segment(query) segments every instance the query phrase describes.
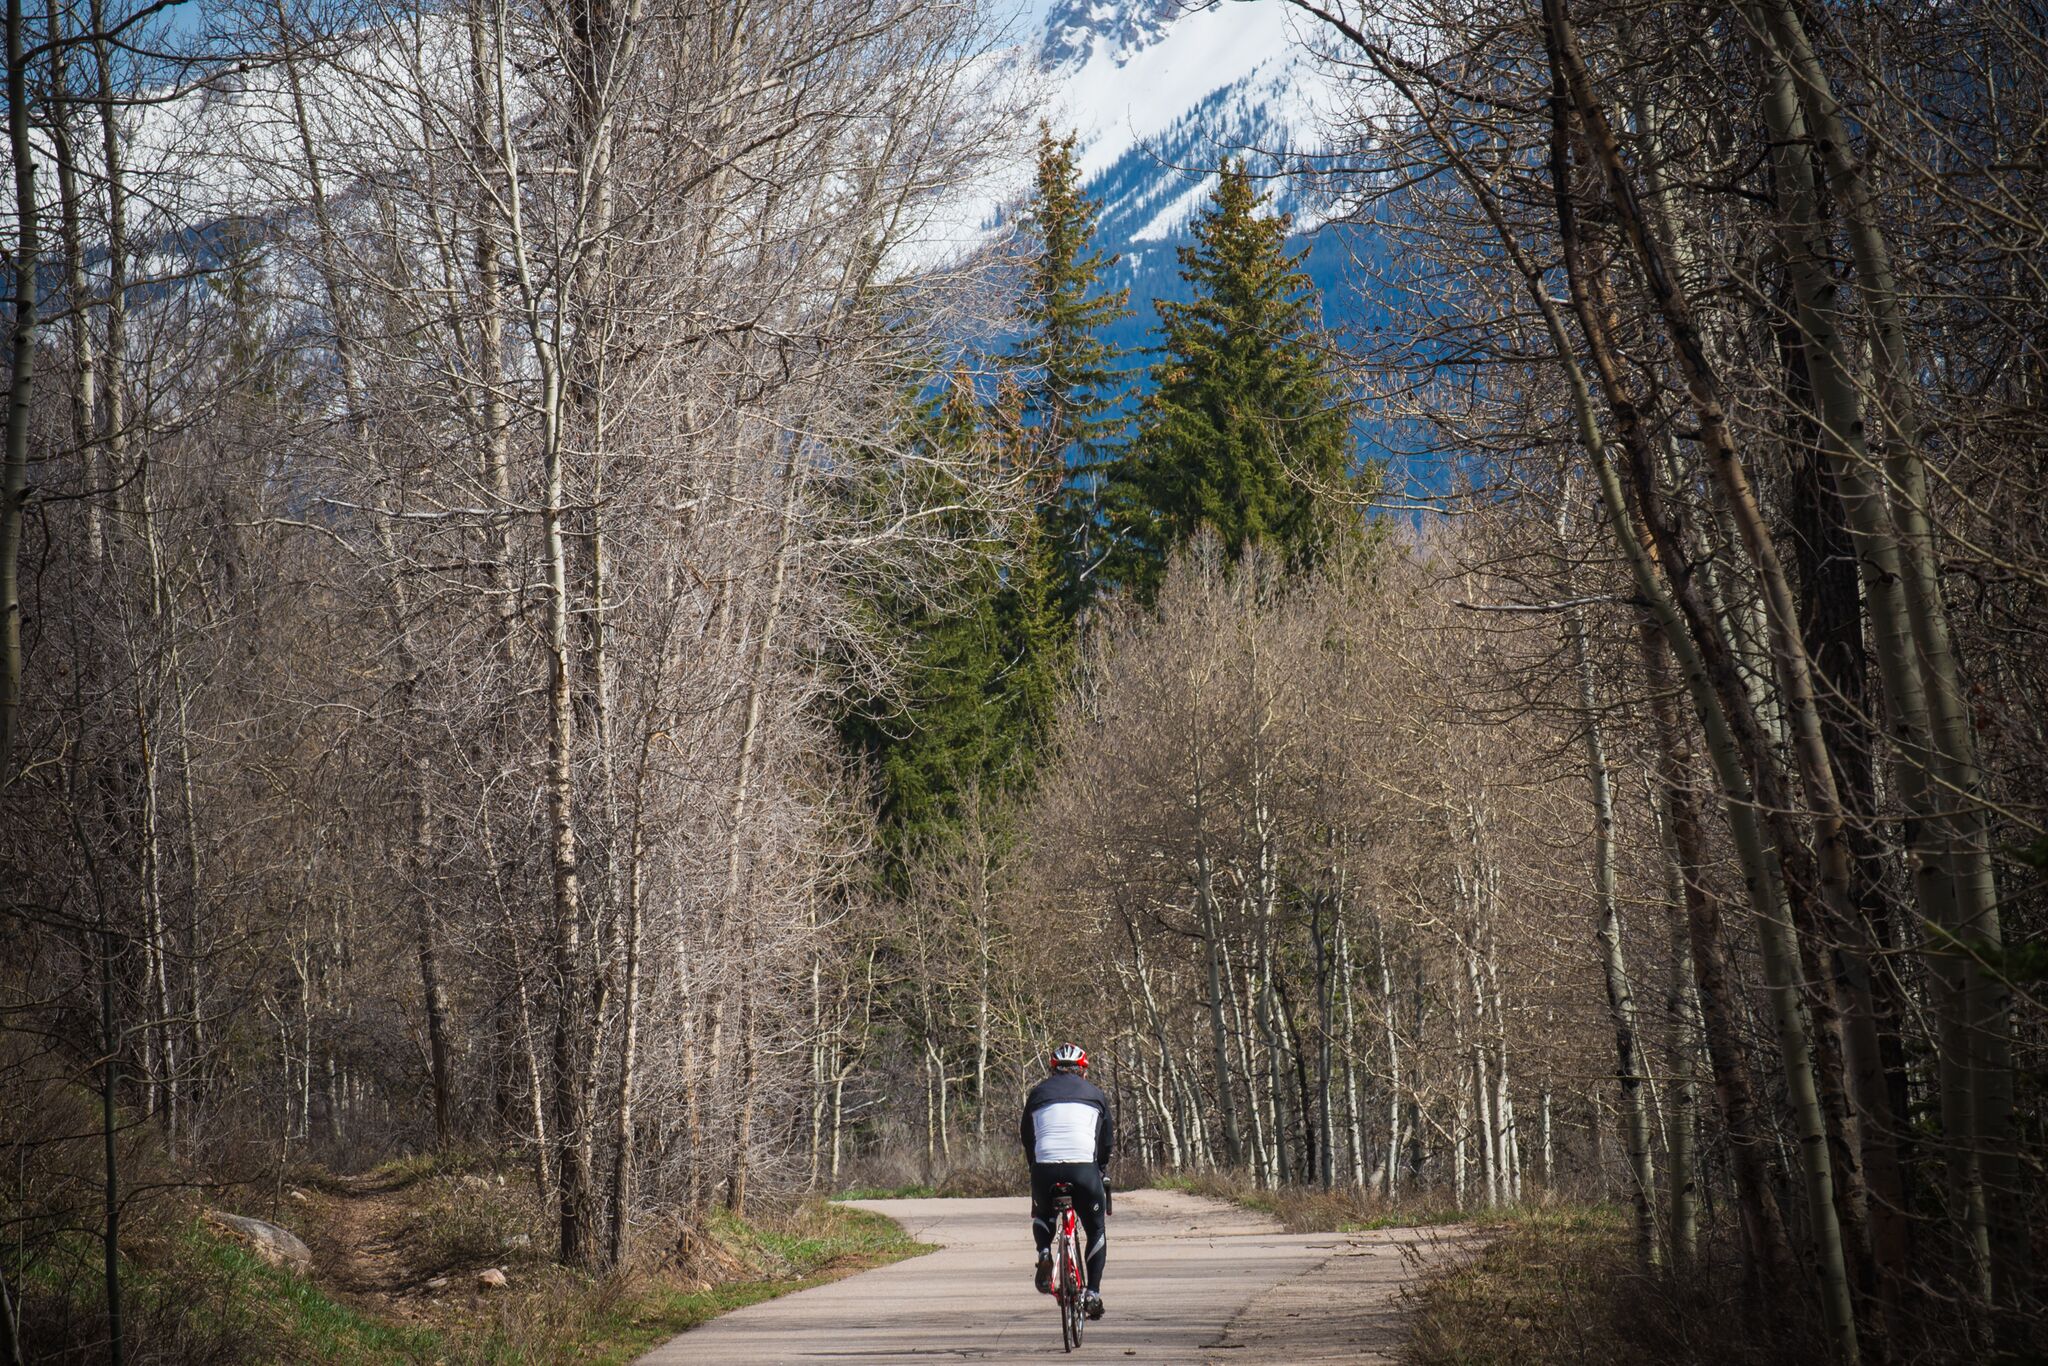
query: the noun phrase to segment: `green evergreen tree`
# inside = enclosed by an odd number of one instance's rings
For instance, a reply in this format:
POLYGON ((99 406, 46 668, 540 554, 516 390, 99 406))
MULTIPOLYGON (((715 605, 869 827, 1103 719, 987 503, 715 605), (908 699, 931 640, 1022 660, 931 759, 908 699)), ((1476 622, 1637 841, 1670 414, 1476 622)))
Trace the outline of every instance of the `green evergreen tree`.
POLYGON ((1092 595, 1089 572, 1101 547, 1098 489, 1104 471, 1122 449, 1130 419, 1125 407, 1128 353, 1102 339, 1103 330, 1132 315, 1128 289, 1107 289, 1102 276, 1120 260, 1093 247, 1101 205, 1082 194, 1073 134, 1059 139, 1041 124, 1034 194, 1023 223, 1034 248, 1016 313, 1022 334, 1014 356, 1030 455, 1048 486, 1045 518, 1062 579, 1060 601, 1070 616, 1092 595))
POLYGON ((1194 288, 1190 302, 1157 302, 1163 354, 1152 370, 1153 389, 1140 408, 1137 439, 1113 472, 1107 506, 1120 538, 1108 574, 1148 596, 1156 590, 1168 554, 1206 524, 1215 531, 1232 557, 1259 543, 1297 569, 1321 558, 1339 524, 1324 508, 1317 490, 1352 484, 1349 404, 1318 343, 1320 296, 1300 265, 1306 253, 1286 250, 1290 216, 1262 212, 1270 198, 1257 192, 1243 161, 1225 164, 1210 206, 1193 226, 1194 244, 1179 249, 1180 277, 1194 288))
POLYGON ((944 394, 908 399, 904 433, 913 444, 983 442, 1030 494, 1006 536, 1009 554, 991 557, 937 609, 915 594, 884 594, 869 604, 877 631, 901 644, 911 662, 891 699, 868 699, 841 723, 846 742, 870 759, 879 789, 886 876, 899 876, 908 852, 944 847, 974 801, 985 815, 1027 789, 1071 663, 1075 617, 1091 593, 1088 573, 1103 547, 1095 493, 1100 471, 1113 462, 1126 437, 1124 352, 1102 340, 1101 331, 1130 315, 1127 290, 1109 290, 1101 278, 1117 261, 1092 247, 1099 206, 1082 195, 1073 137, 1057 138, 1042 127, 1035 192, 1023 222, 1032 249, 1016 308, 1019 338, 1006 378, 989 397, 966 375, 953 376, 944 394))
MULTIPOLYGON (((920 592, 884 592, 865 604, 878 634, 903 648, 908 666, 889 697, 867 699, 841 719, 842 738, 870 761, 877 786, 885 878, 899 878, 911 851, 944 848, 976 801, 985 814, 1027 787, 1052 718, 1071 653, 1072 626, 1060 606, 1060 565, 1040 518, 1026 510, 1003 539, 1014 543, 1014 553, 999 558, 997 547, 936 605, 920 592)), ((1028 440, 1019 415, 1021 399, 1014 386, 1005 385, 991 405, 980 401, 971 377, 954 376, 944 394, 908 400, 902 435, 908 444, 957 451, 969 443, 987 443, 1011 469, 1028 457, 1028 440)), ((903 465, 914 478, 927 461, 903 465)))
MULTIPOLYGON (((1036 762, 1051 731, 1059 697, 1071 667, 1075 634, 1071 610, 1077 586, 1056 521, 1027 513, 1017 518, 1012 551, 994 607, 1003 650, 1002 672, 995 689, 1011 745, 997 774, 1001 792, 1012 794, 1026 790, 1035 774, 1036 762)), ((1024 417, 1024 394, 1013 386, 1004 385, 991 414, 994 439, 1005 444, 1016 462, 1032 460, 1032 437, 1024 417)))

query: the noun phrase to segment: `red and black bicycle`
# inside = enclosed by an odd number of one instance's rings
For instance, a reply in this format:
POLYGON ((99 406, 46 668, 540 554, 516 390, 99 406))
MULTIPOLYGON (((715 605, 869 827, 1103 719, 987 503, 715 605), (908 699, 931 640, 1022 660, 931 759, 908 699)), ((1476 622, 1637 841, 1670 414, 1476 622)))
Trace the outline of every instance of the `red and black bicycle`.
POLYGON ((1086 1316, 1087 1271, 1085 1233, 1080 1227, 1074 1203, 1073 1188, 1068 1182, 1054 1184, 1053 1294, 1060 1314, 1064 1348, 1068 1353, 1081 1346, 1086 1316))

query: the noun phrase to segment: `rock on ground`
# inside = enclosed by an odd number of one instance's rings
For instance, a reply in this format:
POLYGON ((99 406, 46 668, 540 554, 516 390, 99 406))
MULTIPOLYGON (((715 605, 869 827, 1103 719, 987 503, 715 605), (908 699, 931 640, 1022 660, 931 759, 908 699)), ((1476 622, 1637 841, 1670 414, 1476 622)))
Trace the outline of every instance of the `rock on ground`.
POLYGON ((258 1219, 211 1210, 207 1216, 209 1220, 248 1246, 265 1262, 303 1274, 312 1267, 312 1255, 305 1243, 288 1230, 258 1219))

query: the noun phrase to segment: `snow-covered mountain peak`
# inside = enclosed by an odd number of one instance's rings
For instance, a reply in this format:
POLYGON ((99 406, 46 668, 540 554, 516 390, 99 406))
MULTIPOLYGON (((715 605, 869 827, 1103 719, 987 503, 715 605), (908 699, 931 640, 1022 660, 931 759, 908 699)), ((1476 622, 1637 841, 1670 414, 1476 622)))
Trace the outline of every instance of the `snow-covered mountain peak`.
MULTIPOLYGON (((1244 156, 1298 234, 1313 234, 1322 223, 1322 208, 1293 176, 1275 175, 1326 149, 1327 125, 1342 100, 1339 79, 1312 53, 1313 24, 1283 0, 1016 0, 1030 31, 1000 58, 1032 105, 1030 123, 1043 123, 1056 138, 1074 134, 1083 192, 1098 204, 1097 243, 1122 259, 1122 271, 1141 310, 1158 291, 1174 289, 1174 252, 1214 188, 1214 169, 1227 158, 1244 156)), ((1012 162, 959 203, 964 212, 931 234, 935 255, 971 250, 1007 229, 1030 192, 1028 163, 1012 162)))
POLYGON ((1158 40, 1181 12, 1180 0, 1055 0, 1047 15, 1040 59, 1047 70, 1084 63, 1099 51, 1120 67, 1141 49, 1158 40))
POLYGON ((1079 139, 1079 165, 1088 193, 1102 204, 1102 235, 1111 242, 1162 241, 1175 235, 1204 201, 1211 169, 1226 155, 1247 154, 1262 166, 1319 144, 1318 109, 1329 88, 1299 40, 1293 11, 1280 0, 1212 0, 1207 5, 1178 0, 1056 0, 1046 17, 1041 61, 1051 88, 1042 116, 1055 133, 1073 132, 1079 139))

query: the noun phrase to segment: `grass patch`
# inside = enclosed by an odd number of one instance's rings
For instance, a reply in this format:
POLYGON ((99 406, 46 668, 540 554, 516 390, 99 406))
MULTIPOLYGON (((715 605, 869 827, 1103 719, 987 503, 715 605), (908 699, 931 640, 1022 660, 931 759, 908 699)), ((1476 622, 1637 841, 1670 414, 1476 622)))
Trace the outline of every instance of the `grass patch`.
POLYGON ((1596 1283, 1612 1268, 1612 1253, 1629 1232, 1617 1210, 1597 1209, 1519 1213, 1508 1218, 1498 1239, 1469 1261, 1426 1278, 1411 1297, 1416 1310, 1409 1359, 1419 1366, 1486 1366, 1491 1363, 1605 1360, 1618 1343, 1597 1344, 1602 1333, 1586 1312, 1596 1299, 1596 1283))
POLYGON ((929 1185, 911 1185, 891 1188, 868 1186, 848 1188, 831 1196, 832 1201, 841 1201, 934 1198, 940 1195, 939 1189, 929 1185))
POLYGON ((855 1273, 935 1250, 933 1245, 917 1242, 887 1217, 823 1201, 809 1201, 775 1219, 753 1225, 717 1215, 705 1232, 734 1259, 772 1272, 767 1276, 687 1289, 650 1287, 625 1297, 594 1325, 581 1353, 569 1359, 610 1366, 626 1362, 657 1343, 732 1310, 833 1281, 855 1273))
POLYGON ((445 1149, 402 1155, 384 1161, 363 1174, 362 1182, 381 1189, 402 1190, 424 1180, 492 1172, 497 1164, 489 1151, 456 1145, 445 1149))
POLYGON ((218 1326, 232 1330, 251 1348, 250 1358, 329 1363, 434 1361, 447 1354, 438 1334, 423 1327, 395 1323, 370 1315, 329 1296, 308 1279, 268 1264, 240 1248, 196 1229, 193 1236, 199 1255, 209 1262, 226 1294, 200 1311, 219 1320, 218 1326))
POLYGON ((934 1249, 911 1238, 893 1219, 867 1211, 855 1210, 823 1201, 807 1201, 773 1219, 750 1224, 719 1213, 708 1227, 708 1233, 745 1265, 787 1276, 808 1276, 845 1264, 876 1265, 934 1249))
MULTIPOLYGON (((334 1297, 306 1278, 272 1266, 196 1220, 171 1232, 140 1237, 126 1248, 122 1261, 125 1337, 131 1359, 196 1366, 240 1366, 244 1363, 427 1363, 448 1358, 441 1335, 424 1327, 391 1321, 334 1297)), ((105 1307, 102 1281, 81 1275, 61 1302, 30 1296, 23 1308, 23 1329, 30 1360, 88 1362, 104 1356, 105 1307)))
POLYGON ((368 1189, 386 1192, 405 1191, 425 1181, 457 1178, 466 1174, 492 1175, 500 1169, 499 1159, 487 1149, 456 1144, 447 1149, 400 1153, 358 1173, 346 1174, 309 1162, 294 1166, 288 1173, 288 1185, 329 1194, 346 1194, 368 1189))
POLYGON ((1744 1284, 1739 1259, 1725 1232, 1703 1238, 1697 1262, 1682 1277, 1636 1265, 1629 1218, 1618 1206, 1517 1210, 1500 1221, 1497 1236, 1475 1256, 1429 1274, 1407 1297, 1415 1326, 1407 1359, 1415 1366, 1545 1366, 1594 1361, 1653 1361, 1669 1366, 1767 1366, 1829 1359, 1815 1332, 1819 1315, 1794 1309, 1786 1323, 1765 1323, 1755 1289, 1744 1284))

